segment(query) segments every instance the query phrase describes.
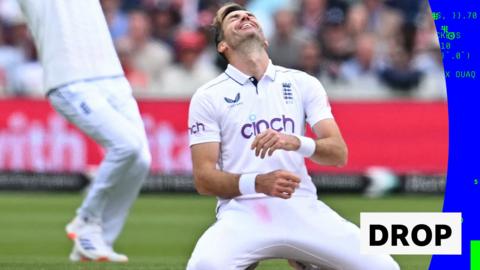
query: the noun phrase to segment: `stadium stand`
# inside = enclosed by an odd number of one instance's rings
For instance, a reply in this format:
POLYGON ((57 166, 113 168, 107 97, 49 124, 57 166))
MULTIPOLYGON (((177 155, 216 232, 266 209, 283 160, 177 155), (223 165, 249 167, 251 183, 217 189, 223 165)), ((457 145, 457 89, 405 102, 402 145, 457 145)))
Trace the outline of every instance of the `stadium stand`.
MULTIPOLYGON (((334 112, 350 146, 352 155, 349 166, 342 170, 327 171, 328 173, 348 175, 357 174, 366 175, 370 166, 382 166, 398 175, 429 175, 436 178, 445 174, 446 166, 448 131, 446 104, 446 89, 440 49, 428 2, 424 0, 393 1, 389 0, 236 0, 258 15, 270 44, 270 54, 274 63, 302 70, 320 79, 331 99, 334 112), (425 157, 425 151, 430 151, 429 157, 425 157)), ((152 172, 158 175, 174 175, 190 170, 189 156, 183 114, 195 89, 221 72, 226 65, 216 52, 209 24, 217 8, 224 0, 175 1, 171 0, 100 0, 125 73, 139 99, 153 154, 163 158, 153 163, 152 172)), ((26 139, 20 143, 41 145, 43 140, 60 129, 67 135, 70 127, 64 127, 43 101, 39 101, 42 85, 42 71, 24 20, 15 0, 0 0, 0 171, 69 171, 71 166, 77 166, 75 171, 84 170, 102 154, 90 142, 76 141, 66 135, 64 145, 69 149, 77 143, 89 145, 78 153, 86 157, 65 159, 66 167, 49 168, 46 161, 30 162, 27 156, 36 155, 32 151, 21 154, 6 143, 6 138, 26 139)), ((320 168, 310 165, 311 170, 326 173, 320 168)))

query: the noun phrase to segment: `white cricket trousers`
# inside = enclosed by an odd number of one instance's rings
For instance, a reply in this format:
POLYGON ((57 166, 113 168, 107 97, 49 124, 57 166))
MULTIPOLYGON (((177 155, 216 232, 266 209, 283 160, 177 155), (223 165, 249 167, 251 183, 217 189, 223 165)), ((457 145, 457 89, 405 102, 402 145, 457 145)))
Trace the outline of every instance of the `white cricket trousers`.
POLYGON ((187 270, 244 270, 252 264, 265 259, 279 258, 292 259, 308 265, 319 266, 315 269, 356 270, 396 270, 400 269, 397 263, 389 255, 360 255, 360 231, 358 227, 344 219, 322 202, 313 197, 294 197, 288 200, 272 197, 265 198, 237 200, 233 199, 219 209, 216 222, 199 239, 188 263, 187 270))
POLYGON ((151 161, 146 134, 136 101, 133 97, 131 88, 126 79, 122 76, 119 77, 79 82, 58 88, 49 94, 49 99, 54 108, 76 126, 105 148, 106 154, 100 165, 93 182, 81 206, 77 210, 78 216, 101 222, 106 243, 112 246, 122 229, 131 206, 137 197, 143 182, 148 173, 151 161))

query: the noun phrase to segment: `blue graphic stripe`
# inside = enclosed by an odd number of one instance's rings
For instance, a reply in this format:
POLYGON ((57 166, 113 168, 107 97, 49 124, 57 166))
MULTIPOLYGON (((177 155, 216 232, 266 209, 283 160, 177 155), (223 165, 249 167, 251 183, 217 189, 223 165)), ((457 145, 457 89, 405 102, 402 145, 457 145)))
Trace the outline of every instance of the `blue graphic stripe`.
POLYGON ((478 10, 478 1, 464 0, 457 0, 453 6, 452 1, 430 1, 432 11, 437 15, 441 13, 441 19, 435 20, 436 28, 441 42, 451 42, 452 46, 450 50, 442 48, 444 68, 446 72, 451 72, 446 77, 448 101, 449 121, 449 156, 447 174, 447 181, 443 212, 462 212, 462 256, 449 256, 433 255, 429 270, 458 269, 470 269, 470 240, 480 239, 478 201, 480 197, 480 186, 475 185, 475 179, 480 178, 480 169, 478 155, 480 148, 478 121, 480 114, 478 103, 480 99, 480 86, 477 79, 456 78, 456 71, 469 71, 476 70, 479 65, 479 55, 478 36, 480 20, 453 19, 452 14, 458 12, 465 14, 478 10), (455 57, 457 51, 469 52, 477 57, 460 60, 455 57), (461 37, 451 41, 447 35, 445 26, 448 26, 448 32, 461 32, 461 37))

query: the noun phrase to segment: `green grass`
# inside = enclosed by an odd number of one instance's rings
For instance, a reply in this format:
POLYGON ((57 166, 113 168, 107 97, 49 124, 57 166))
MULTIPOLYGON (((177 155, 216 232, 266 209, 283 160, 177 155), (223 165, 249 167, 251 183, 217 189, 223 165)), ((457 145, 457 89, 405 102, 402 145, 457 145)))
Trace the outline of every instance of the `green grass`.
MULTIPOLYGON (((214 222, 215 199, 210 197, 202 197, 194 195, 173 195, 169 194, 143 195, 139 198, 132 210, 124 231, 116 245, 116 249, 129 255, 130 263, 122 265, 86 263, 76 264, 69 263, 67 257, 71 248, 71 242, 65 237, 64 226, 73 216, 76 208, 83 198, 78 194, 44 193, 2 193, 0 195, 0 269, 5 270, 15 269, 58 270, 88 270, 92 269, 107 270, 134 269, 132 270, 184 269, 187 261, 196 241, 205 229, 214 222)), ((377 211, 441 211, 443 198, 439 196, 396 196, 379 199, 369 199, 353 195, 323 195, 321 199, 346 218, 358 224, 360 212, 377 211)), ((401 265, 403 269, 421 270, 428 269, 430 256, 396 256, 395 258, 401 265)), ((281 270, 289 268, 284 260, 264 261, 257 269, 262 270, 270 269, 281 270)))

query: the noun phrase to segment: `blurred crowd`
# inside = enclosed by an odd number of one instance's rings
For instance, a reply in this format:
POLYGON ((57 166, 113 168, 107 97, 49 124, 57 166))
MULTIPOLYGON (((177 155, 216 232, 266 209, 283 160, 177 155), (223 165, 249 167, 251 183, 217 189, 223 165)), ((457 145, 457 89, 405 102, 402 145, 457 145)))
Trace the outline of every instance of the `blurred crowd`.
MULTIPOLYGON (((442 60, 435 28, 427 0, 235 0, 240 4, 244 5, 257 16, 269 41, 269 53, 274 64, 302 70, 318 78, 324 85, 331 99, 365 99, 408 98, 436 100, 446 99, 446 91, 442 60)), ((221 0, 100 0, 119 58, 136 97, 162 99, 188 99, 198 87, 220 74, 226 66, 224 59, 218 56, 212 37, 210 24, 215 12, 225 1, 221 0)), ((42 69, 22 14, 14 0, 0 0, 0 97, 42 97, 42 69)))

